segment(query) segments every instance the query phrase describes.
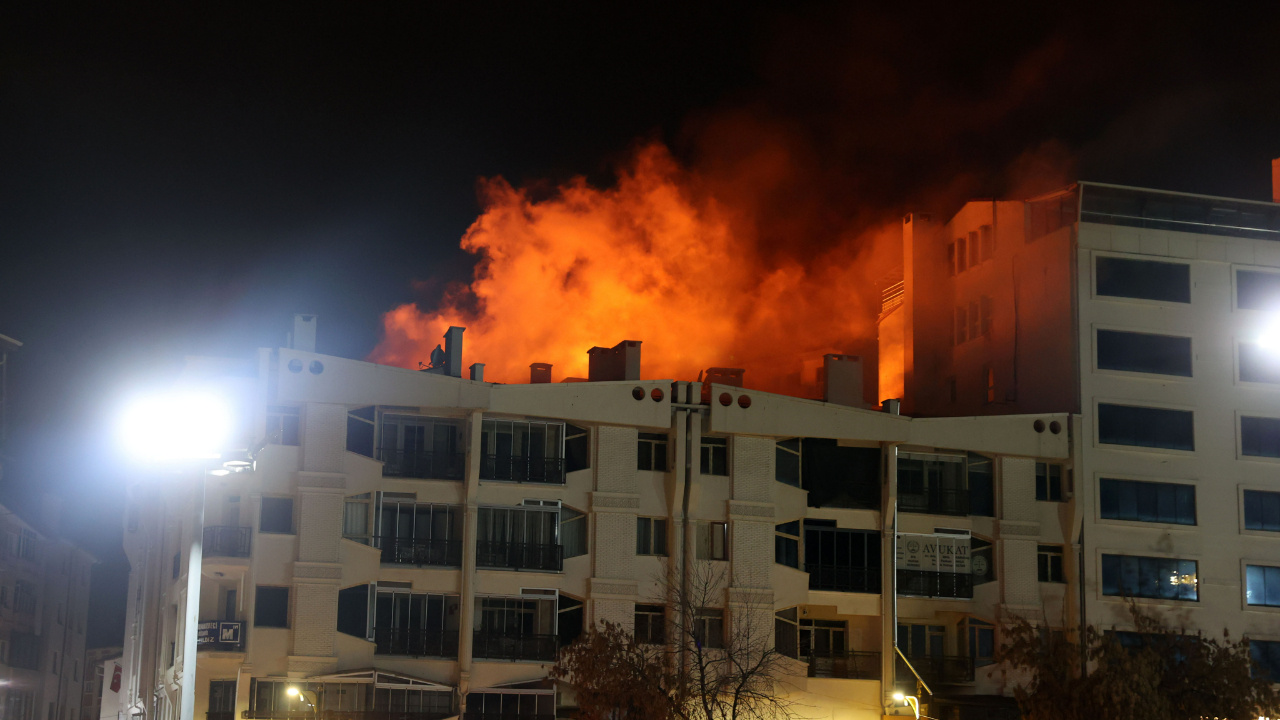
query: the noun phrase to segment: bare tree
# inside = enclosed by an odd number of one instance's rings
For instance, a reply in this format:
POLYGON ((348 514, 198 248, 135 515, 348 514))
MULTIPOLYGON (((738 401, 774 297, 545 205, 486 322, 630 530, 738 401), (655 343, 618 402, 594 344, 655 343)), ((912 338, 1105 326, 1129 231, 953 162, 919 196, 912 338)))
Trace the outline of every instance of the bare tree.
POLYGON ((667 601, 662 644, 644 644, 618 626, 607 622, 593 628, 577 642, 563 650, 551 676, 572 683, 583 720, 616 720, 622 716, 650 720, 769 720, 794 716, 791 703, 780 694, 787 660, 774 647, 772 596, 770 592, 728 588, 727 572, 706 561, 693 564, 687 577, 662 581, 667 601))

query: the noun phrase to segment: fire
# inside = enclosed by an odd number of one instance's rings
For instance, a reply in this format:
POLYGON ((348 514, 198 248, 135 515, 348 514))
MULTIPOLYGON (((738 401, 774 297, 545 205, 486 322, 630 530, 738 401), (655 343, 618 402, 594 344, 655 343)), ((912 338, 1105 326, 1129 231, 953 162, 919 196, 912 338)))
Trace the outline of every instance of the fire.
POLYGON ((528 383, 530 362, 552 362, 555 380, 587 374, 587 349, 630 339, 643 341, 644 378, 694 379, 700 371, 713 366, 744 367, 749 386, 782 392, 811 392, 813 370, 826 352, 868 355, 874 344, 879 295, 874 282, 899 250, 900 231, 895 222, 875 231, 833 237, 816 253, 814 238, 798 238, 783 248, 765 241, 749 219, 754 213, 717 198, 704 178, 679 166, 661 144, 641 147, 611 187, 597 189, 578 177, 543 200, 498 178, 482 183, 483 212, 462 238, 461 247, 479 257, 471 284, 449 290, 438 308, 425 312, 413 304, 402 305, 384 315, 384 338, 371 355, 372 361, 411 368, 427 358, 450 325, 466 326, 465 363, 485 362, 487 381, 528 383))

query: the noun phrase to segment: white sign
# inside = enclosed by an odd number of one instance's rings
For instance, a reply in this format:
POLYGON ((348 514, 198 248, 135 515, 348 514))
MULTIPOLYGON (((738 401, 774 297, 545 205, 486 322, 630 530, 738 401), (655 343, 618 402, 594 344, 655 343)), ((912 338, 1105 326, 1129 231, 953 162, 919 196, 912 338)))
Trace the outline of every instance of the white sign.
POLYGON ((939 534, 915 534, 899 533, 897 537, 896 569, 966 574, 971 574, 970 553, 970 539, 966 536, 939 534))

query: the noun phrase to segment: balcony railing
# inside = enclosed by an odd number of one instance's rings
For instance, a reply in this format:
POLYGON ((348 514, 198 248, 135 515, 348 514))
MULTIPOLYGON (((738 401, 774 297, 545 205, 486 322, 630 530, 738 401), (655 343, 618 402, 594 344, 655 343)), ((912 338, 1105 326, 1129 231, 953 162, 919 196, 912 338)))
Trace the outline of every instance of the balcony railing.
POLYGON ((383 461, 383 475, 388 476, 433 479, 460 480, 464 478, 466 463, 465 452, 411 451, 392 448, 378 448, 378 459, 383 461))
MULTIPOLYGON (((242 713, 244 720, 440 720, 457 714, 452 711, 433 710, 415 711, 385 710, 321 710, 317 712, 303 705, 302 709, 267 711, 247 710, 242 713)), ((215 720, 211 712, 208 720, 215 720)))
POLYGON ((805 563, 805 570, 809 575, 809 589, 845 592, 879 593, 881 589, 881 570, 877 568, 869 568, 811 563, 805 563))
POLYGON ((816 678, 831 678, 879 680, 881 676, 881 653, 874 651, 851 651, 843 653, 822 654, 814 653, 809 659, 808 677, 816 678))
POLYGON ((551 661, 555 660, 558 647, 556 635, 547 634, 537 634, 517 635, 476 631, 473 635, 473 657, 483 659, 530 660, 551 661))
POLYGON ((208 557, 226 557, 245 558, 250 556, 250 546, 251 528, 234 526, 205 526, 203 533, 203 556, 208 557))
POLYGON ((244 651, 245 635, 245 623, 238 621, 203 621, 198 624, 197 651, 228 652, 240 652, 244 651))
POLYGON ((423 539, 384 536, 376 538, 381 551, 381 563, 427 565, 457 567, 461 565, 462 544, 460 540, 450 539, 423 539))
POLYGON ((523 543, 515 542, 479 541, 477 545, 477 567, 536 570, 557 572, 562 569, 563 547, 557 544, 523 543))
POLYGON ((897 595, 949 598, 973 598, 973 576, 969 574, 898 569, 897 574, 897 595))
POLYGON ((206 714, 206 720, 234 720, 235 712, 233 711, 208 711, 206 714))
MULTIPOLYGON (((974 681, 974 664, 968 656, 909 656, 907 656, 912 666, 929 685, 958 684, 974 681)), ((896 678, 899 683, 914 681, 914 676, 901 658, 896 658, 896 678)))
POLYGON ((901 512, 922 513, 942 515, 964 516, 969 513, 969 493, 967 489, 931 489, 924 493, 899 493, 898 507, 901 512))
POLYGON ((480 479, 549 484, 564 484, 565 480, 564 462, 562 458, 531 457, 503 455, 484 455, 481 462, 480 479))
POLYGON ((555 720, 555 715, 552 713, 538 714, 528 713, 475 712, 468 711, 463 716, 463 720, 555 720))
POLYGON ((388 628, 375 628, 375 653, 387 655, 404 655, 416 657, 431 657, 456 658, 458 654, 459 635, 457 631, 448 631, 421 629, 388 628))

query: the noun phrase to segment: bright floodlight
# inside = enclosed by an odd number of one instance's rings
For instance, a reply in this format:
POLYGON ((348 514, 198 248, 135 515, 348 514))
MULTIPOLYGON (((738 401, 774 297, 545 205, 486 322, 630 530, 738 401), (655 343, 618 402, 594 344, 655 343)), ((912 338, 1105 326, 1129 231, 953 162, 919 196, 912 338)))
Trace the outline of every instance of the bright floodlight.
POLYGON ((232 415, 225 402, 217 396, 209 392, 182 391, 137 399, 128 406, 122 416, 119 429, 123 447, 135 458, 149 462, 217 458, 226 446, 232 432, 232 415))
POLYGON ((1255 341, 1258 346, 1264 350, 1271 353, 1280 353, 1280 314, 1273 314, 1260 325, 1255 341))
POLYGON ((900 692, 894 692, 892 696, 895 701, 899 702, 903 702, 905 698, 904 694, 900 692))
POLYGON ((287 688, 287 694, 290 696, 297 696, 299 693, 298 687, 291 686, 287 688))

